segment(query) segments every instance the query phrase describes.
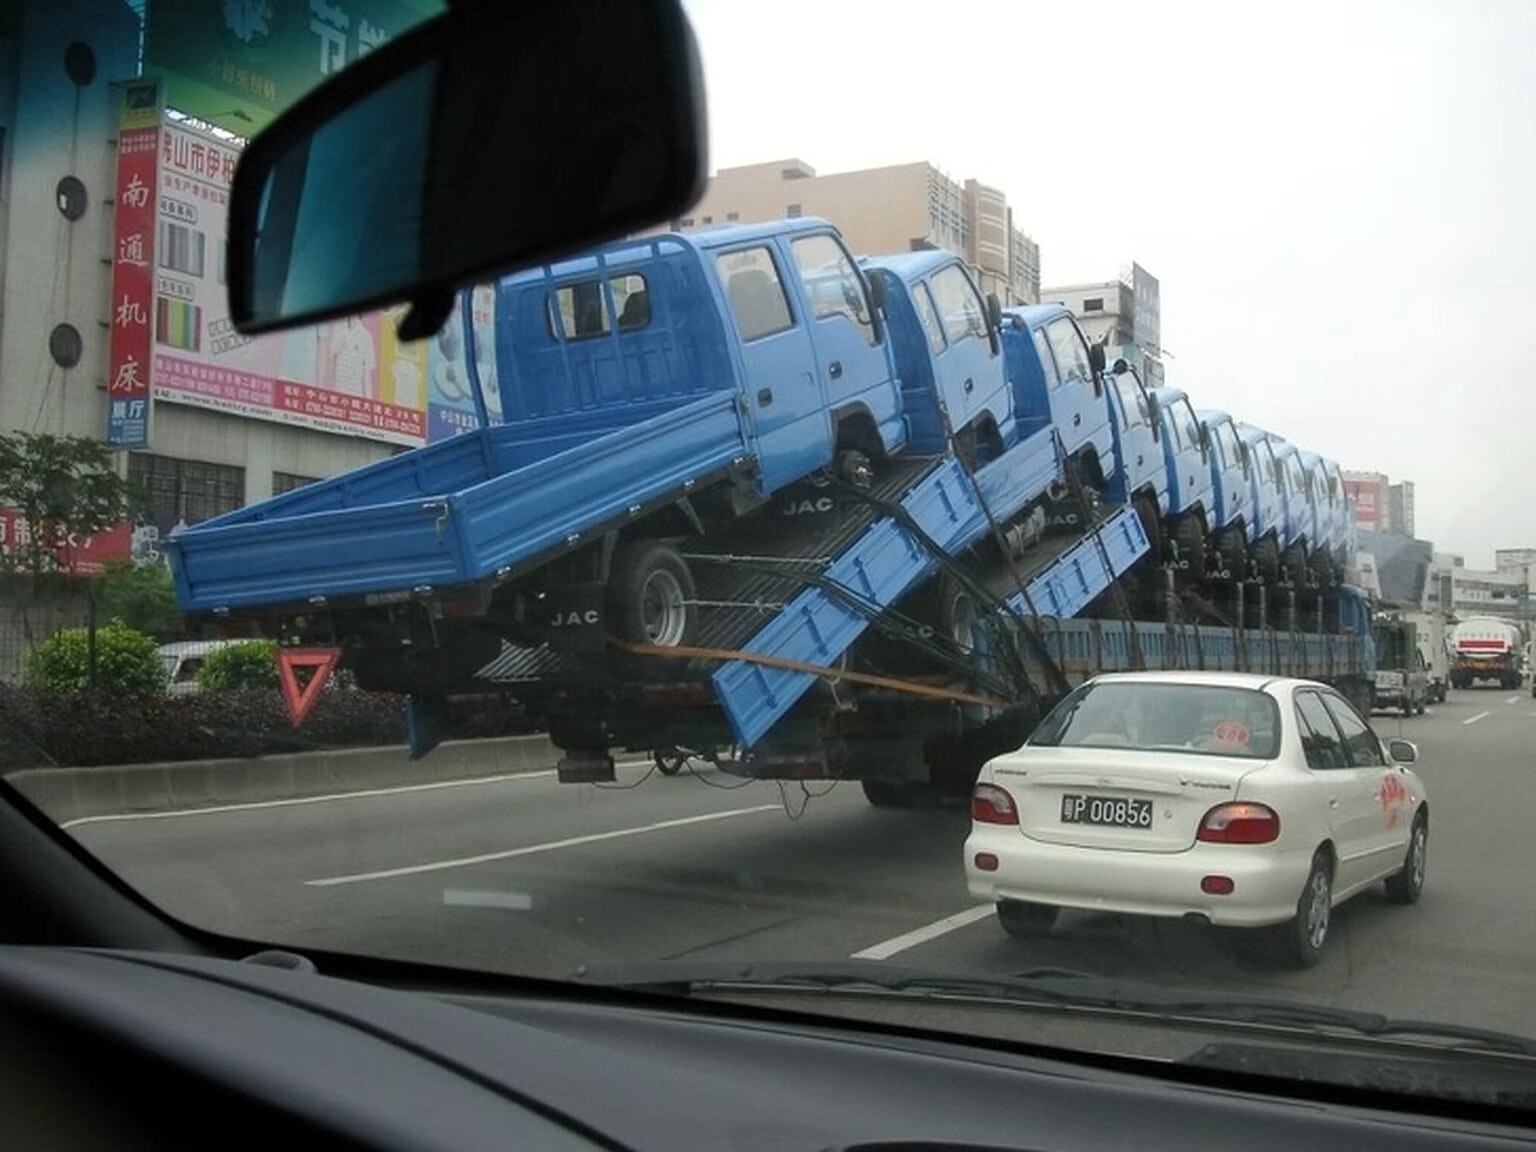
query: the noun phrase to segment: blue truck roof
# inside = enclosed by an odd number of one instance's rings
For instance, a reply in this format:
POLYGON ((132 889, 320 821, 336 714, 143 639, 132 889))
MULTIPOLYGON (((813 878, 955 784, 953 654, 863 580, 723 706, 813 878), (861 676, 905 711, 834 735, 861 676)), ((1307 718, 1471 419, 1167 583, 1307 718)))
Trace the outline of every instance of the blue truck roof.
POLYGON ((503 278, 501 282, 508 285, 539 281, 547 276, 560 277, 609 269, 624 264, 637 264, 653 258, 659 246, 702 253, 751 241, 826 229, 835 227, 823 218, 807 216, 761 223, 725 225, 698 232, 669 232, 614 241, 548 265, 524 270, 503 278))
POLYGON ((889 270, 903 280, 910 282, 944 266, 961 260, 956 254, 942 248, 913 252, 861 257, 859 263, 863 265, 873 265, 889 270))
POLYGON ((1033 329, 1063 315, 1072 315, 1069 309, 1062 305, 1054 303, 1015 306, 1004 309, 1005 315, 1018 317, 1033 329))

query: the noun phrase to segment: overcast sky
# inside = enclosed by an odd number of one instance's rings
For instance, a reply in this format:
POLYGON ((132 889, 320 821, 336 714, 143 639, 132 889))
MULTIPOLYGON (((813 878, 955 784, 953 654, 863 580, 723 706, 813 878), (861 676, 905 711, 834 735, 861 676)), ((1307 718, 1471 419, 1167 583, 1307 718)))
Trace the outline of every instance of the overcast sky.
POLYGON ((1275 4, 1266 15, 1241 2, 958 0, 923 5, 855 0, 686 0, 705 56, 713 168, 798 156, 823 173, 917 160, 1004 189, 1021 225, 1040 245, 1045 284, 1111 278, 1133 258, 1159 278, 1170 382, 1189 389, 1199 405, 1225 408, 1355 468, 1416 482, 1418 535, 1487 567, 1497 546, 1536 546, 1536 391, 1526 364, 1536 317, 1536 9, 1533 0, 1344 0, 1275 4))

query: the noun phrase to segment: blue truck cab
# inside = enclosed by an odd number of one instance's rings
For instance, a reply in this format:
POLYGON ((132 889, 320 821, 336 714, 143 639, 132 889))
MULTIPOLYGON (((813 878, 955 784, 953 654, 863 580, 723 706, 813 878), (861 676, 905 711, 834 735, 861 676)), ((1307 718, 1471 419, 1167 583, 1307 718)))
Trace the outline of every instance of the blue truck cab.
POLYGON ((1167 501, 1162 511, 1174 549, 1173 559, 1179 567, 1197 578, 1205 574, 1208 530, 1214 493, 1207 439, 1187 394, 1177 388, 1161 387, 1150 390, 1153 415, 1158 425, 1162 459, 1167 478, 1167 501))
POLYGON ((1212 488, 1209 531, 1214 552, 1226 577, 1240 577, 1246 573, 1249 552, 1260 520, 1255 513, 1255 489, 1248 450, 1241 439, 1236 422, 1228 412, 1212 409, 1201 409, 1196 414, 1206 437, 1212 488))
POLYGON ((892 454, 904 447, 906 431, 894 362, 866 282, 831 223, 815 218, 801 218, 638 242, 619 242, 560 264, 508 277, 498 284, 496 356, 504 419, 508 424, 611 413, 608 424, 647 416, 683 394, 728 388, 741 398, 758 462, 763 496, 829 463, 838 447, 858 448, 869 454, 892 454))
POLYGON ((1007 308, 1003 311, 1002 340, 1021 436, 1054 426, 1066 457, 1077 462, 1084 483, 1101 490, 1116 471, 1115 432, 1112 407, 1105 397, 1106 385, 1102 349, 1089 345, 1071 312, 1059 304, 1007 308))
POLYGON ((863 259, 860 264, 882 302, 907 422, 908 450, 933 455, 955 447, 975 464, 996 458, 1019 438, 1000 340, 994 320, 996 301, 983 298, 962 261, 948 251, 926 251, 863 259))

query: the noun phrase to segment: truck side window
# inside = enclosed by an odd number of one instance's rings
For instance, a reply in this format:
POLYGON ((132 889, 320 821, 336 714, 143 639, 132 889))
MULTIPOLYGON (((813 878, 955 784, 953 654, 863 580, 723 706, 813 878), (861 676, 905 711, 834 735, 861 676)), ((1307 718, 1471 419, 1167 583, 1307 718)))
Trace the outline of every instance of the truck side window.
POLYGON ((607 334, 612 328, 600 281, 595 279, 559 286, 548 304, 546 319, 550 335, 558 339, 582 339, 607 334), (554 320, 558 311, 559 328, 554 320))
POLYGON ((863 283, 852 262, 837 241, 827 235, 812 235, 793 239, 791 249, 814 317, 818 320, 841 315, 857 327, 871 346, 875 344, 873 325, 863 283))
POLYGON ((1337 727, 1317 692, 1299 692, 1296 697, 1298 720, 1305 757, 1310 768, 1320 771, 1342 769, 1349 765, 1337 727))
POLYGON ((633 273, 613 278, 610 282, 610 286, 614 307, 618 315, 618 327, 620 331, 631 331, 647 327, 651 320, 650 294, 647 282, 643 276, 633 273))
POLYGON ((935 304, 926 284, 920 282, 915 286, 914 298, 920 322, 926 336, 929 349, 934 356, 943 352, 947 343, 935 304))
POLYGON ((1032 329, 1032 336, 1038 358, 1042 366, 1048 388, 1053 389, 1060 385, 1060 378, 1050 346, 1049 341, 1043 329, 1032 329))
POLYGON ((1070 318, 1063 317, 1050 323, 1045 331, 1055 354, 1063 383, 1088 383, 1092 377, 1087 351, 1075 325, 1070 318))
POLYGON ((1183 433, 1190 448, 1200 450, 1204 455, 1204 446, 1201 439, 1201 428, 1189 402, 1185 400, 1177 405, 1175 416, 1175 423, 1183 422, 1183 433))
POLYGON ((716 261, 742 340, 748 342, 790 329, 794 323, 785 292, 771 253, 766 245, 718 255, 716 261))
POLYGON ((978 294, 966 275, 958 266, 950 265, 935 275, 931 282, 946 334, 952 344, 969 337, 987 339, 985 312, 978 294))

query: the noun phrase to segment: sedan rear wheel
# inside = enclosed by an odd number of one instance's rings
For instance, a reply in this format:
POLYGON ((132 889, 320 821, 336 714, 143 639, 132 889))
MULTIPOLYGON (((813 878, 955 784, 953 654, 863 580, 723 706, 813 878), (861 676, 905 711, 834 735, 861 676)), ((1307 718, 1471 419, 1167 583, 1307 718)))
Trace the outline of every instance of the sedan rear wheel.
POLYGON ((1296 916, 1287 924, 1282 926, 1282 941, 1285 958, 1302 967, 1311 967, 1318 962, 1330 929, 1332 902, 1332 878, 1329 860, 1324 852, 1319 851, 1315 856, 1298 902, 1296 916))
POLYGON ((996 913, 1000 924, 1008 935, 1018 938, 1028 938, 1041 936, 1047 933, 1054 924, 1059 912, 1056 906, 1003 899, 996 906, 996 913))
POLYGON ((1424 886, 1427 863, 1427 821, 1421 813, 1414 819, 1402 869, 1385 880, 1386 896, 1393 902, 1401 904, 1412 904, 1419 900, 1424 886))

